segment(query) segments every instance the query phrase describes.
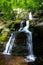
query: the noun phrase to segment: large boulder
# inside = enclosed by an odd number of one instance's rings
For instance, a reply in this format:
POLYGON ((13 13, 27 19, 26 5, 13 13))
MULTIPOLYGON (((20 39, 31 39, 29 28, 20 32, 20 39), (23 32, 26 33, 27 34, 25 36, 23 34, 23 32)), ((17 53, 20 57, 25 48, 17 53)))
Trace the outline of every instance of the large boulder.
POLYGON ((33 47, 34 53, 38 56, 42 56, 43 55, 42 51, 43 53, 43 23, 41 23, 37 24, 34 28, 33 37, 33 47))
POLYGON ((27 43, 26 45, 26 39, 27 37, 25 32, 20 32, 18 33, 17 33, 15 37, 15 41, 16 47, 13 46, 12 53, 14 55, 24 55, 22 56, 27 55, 28 50, 27 49, 27 45, 26 47, 27 43))

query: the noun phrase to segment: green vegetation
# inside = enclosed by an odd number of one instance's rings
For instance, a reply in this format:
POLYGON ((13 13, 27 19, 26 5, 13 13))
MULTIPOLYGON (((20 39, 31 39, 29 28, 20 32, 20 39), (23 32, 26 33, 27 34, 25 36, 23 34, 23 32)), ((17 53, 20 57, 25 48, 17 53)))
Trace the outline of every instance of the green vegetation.
POLYGON ((43 0, 36 0, 38 1, 34 0, 0 0, 0 11, 4 13, 3 18, 9 20, 7 19, 12 19, 12 15, 13 16, 15 15, 11 13, 14 8, 19 8, 26 9, 31 9, 31 10, 35 9, 33 10, 37 9, 35 10, 39 9, 43 9, 43 0))
MULTIPOLYGON (((27 10, 35 10, 36 12, 34 13, 35 15, 39 15, 39 14, 37 14, 37 10, 40 10, 40 9, 43 10, 43 0, 38 0, 36 1, 36 0, 0 0, 0 26, 2 26, 2 29, 0 29, 0 41, 6 41, 7 38, 8 37, 8 32, 7 31, 2 31, 5 30, 5 28, 10 30, 9 31, 12 31, 13 30, 16 23, 20 22, 23 18, 25 14, 28 14, 29 12, 27 12, 27 10), (20 8, 19 9, 21 9, 24 10, 24 12, 20 14, 17 14, 17 10, 16 9, 20 8), (15 10, 14 9, 15 9, 15 10), (24 13, 25 12, 25 13, 24 13), (27 12, 27 13, 26 12, 27 12)), ((43 17, 41 17, 42 19, 43 17)), ((40 18, 40 15, 39 18, 40 18)))
POLYGON ((2 28, 0 35, 0 40, 1 42, 5 42, 7 38, 8 34, 8 32, 3 29, 2 28))

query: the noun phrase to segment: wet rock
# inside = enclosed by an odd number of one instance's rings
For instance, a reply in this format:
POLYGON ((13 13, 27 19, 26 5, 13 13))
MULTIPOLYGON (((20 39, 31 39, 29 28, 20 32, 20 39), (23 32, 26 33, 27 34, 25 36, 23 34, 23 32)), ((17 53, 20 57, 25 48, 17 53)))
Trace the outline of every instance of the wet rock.
POLYGON ((0 52, 3 52, 4 48, 4 46, 3 42, 0 42, 0 52))
POLYGON ((36 26, 35 28, 34 26, 33 38, 33 48, 35 55, 39 56, 43 55, 42 51, 43 53, 43 26, 36 26))
POLYGON ((26 40, 26 33, 22 32, 21 32, 17 34, 15 38, 15 42, 16 46, 15 48, 13 45, 12 54, 17 55, 27 55, 28 49, 27 51, 26 40))

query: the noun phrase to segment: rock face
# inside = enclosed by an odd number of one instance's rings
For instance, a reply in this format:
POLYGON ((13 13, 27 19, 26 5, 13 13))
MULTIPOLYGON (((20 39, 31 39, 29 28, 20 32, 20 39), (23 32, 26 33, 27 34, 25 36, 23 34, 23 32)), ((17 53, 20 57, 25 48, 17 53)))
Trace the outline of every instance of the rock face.
POLYGON ((22 32, 21 32, 17 34, 16 33, 15 41, 16 47, 13 46, 12 53, 12 54, 17 55, 27 55, 28 49, 27 51, 26 39, 26 33, 22 32))
POLYGON ((4 48, 4 42, 0 42, 0 52, 3 52, 4 48))
POLYGON ((34 49, 33 47, 34 53, 38 56, 43 56, 43 52, 42 54, 43 50, 43 26, 36 26, 35 28, 34 26, 33 38, 33 45, 34 49))

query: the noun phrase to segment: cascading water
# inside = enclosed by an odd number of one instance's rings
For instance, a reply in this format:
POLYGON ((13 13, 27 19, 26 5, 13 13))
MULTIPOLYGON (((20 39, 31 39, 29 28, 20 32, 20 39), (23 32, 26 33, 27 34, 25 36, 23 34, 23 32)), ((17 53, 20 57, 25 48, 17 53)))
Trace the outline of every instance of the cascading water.
MULTIPOLYGON (((13 43, 14 45, 15 36, 12 34, 14 33, 12 33, 6 45, 5 49, 3 53, 4 54, 10 55, 10 53, 12 49, 13 43)), ((17 31, 21 31, 23 28, 22 29, 23 25, 23 20, 20 24, 20 29, 17 31)))
POLYGON ((21 21, 20 25, 20 29, 17 31, 21 31, 23 28, 23 22, 25 21, 21 21))
MULTIPOLYGON (((27 62, 31 62, 35 61, 35 57, 36 58, 33 53, 33 49, 32 40, 32 32, 31 32, 28 30, 29 26, 29 20, 26 21, 26 26, 23 28, 23 26, 21 27, 24 29, 21 30, 20 28, 20 31, 23 31, 26 33, 27 37, 27 42, 26 40, 28 51, 28 56, 26 56, 26 59, 23 59, 27 62)), ((23 23, 23 22, 22 21, 22 23, 23 23)))
POLYGON ((35 61, 35 57, 36 58, 33 53, 33 49, 32 40, 32 32, 31 32, 28 30, 29 26, 29 20, 26 21, 26 25, 23 29, 23 21, 21 21, 20 27, 19 31, 24 32, 26 33, 27 37, 27 42, 26 40, 27 44, 28 52, 28 56, 26 56, 26 59, 23 59, 27 62, 31 62, 35 61))
MULTIPOLYGON (((29 20, 26 21, 26 25, 27 26, 23 27, 23 22, 25 21, 21 21, 20 25, 20 29, 17 31, 21 32, 25 32, 27 36, 27 42, 26 40, 28 51, 28 56, 25 56, 27 57, 23 60, 27 62, 31 62, 35 61, 35 57, 36 58, 33 53, 33 49, 32 40, 32 32, 31 32, 28 30, 29 26, 29 20)), ((9 55, 12 49, 13 44, 14 44, 15 37, 12 32, 10 39, 9 37, 9 39, 8 43, 7 43, 4 51, 3 54, 8 54, 9 55)), ((31 13, 30 14, 31 16, 31 13)))
MULTIPOLYGON (((10 55, 10 53, 12 49, 13 43, 14 45, 15 36, 12 34, 14 33, 12 33, 6 45, 5 49, 3 53, 4 54, 10 55)), ((23 28, 22 29, 23 25, 23 20, 20 24, 20 29, 17 31, 21 31, 23 28)))
POLYGON ((12 49, 12 47, 14 43, 15 37, 14 39, 13 33, 12 33, 9 39, 9 40, 6 45, 5 49, 3 53, 4 54, 10 55, 10 53, 12 49))
POLYGON ((30 20, 34 19, 32 17, 32 12, 29 12, 29 20, 30 20))
POLYGON ((33 49, 32 38, 32 32, 31 32, 28 30, 29 26, 29 20, 30 20, 32 20, 32 13, 30 11, 29 16, 29 18, 30 19, 26 21, 26 25, 23 29, 23 32, 24 30, 27 34, 27 40, 28 52, 28 57, 27 55, 25 61, 27 62, 31 62, 35 61, 36 58, 33 53, 33 49))

